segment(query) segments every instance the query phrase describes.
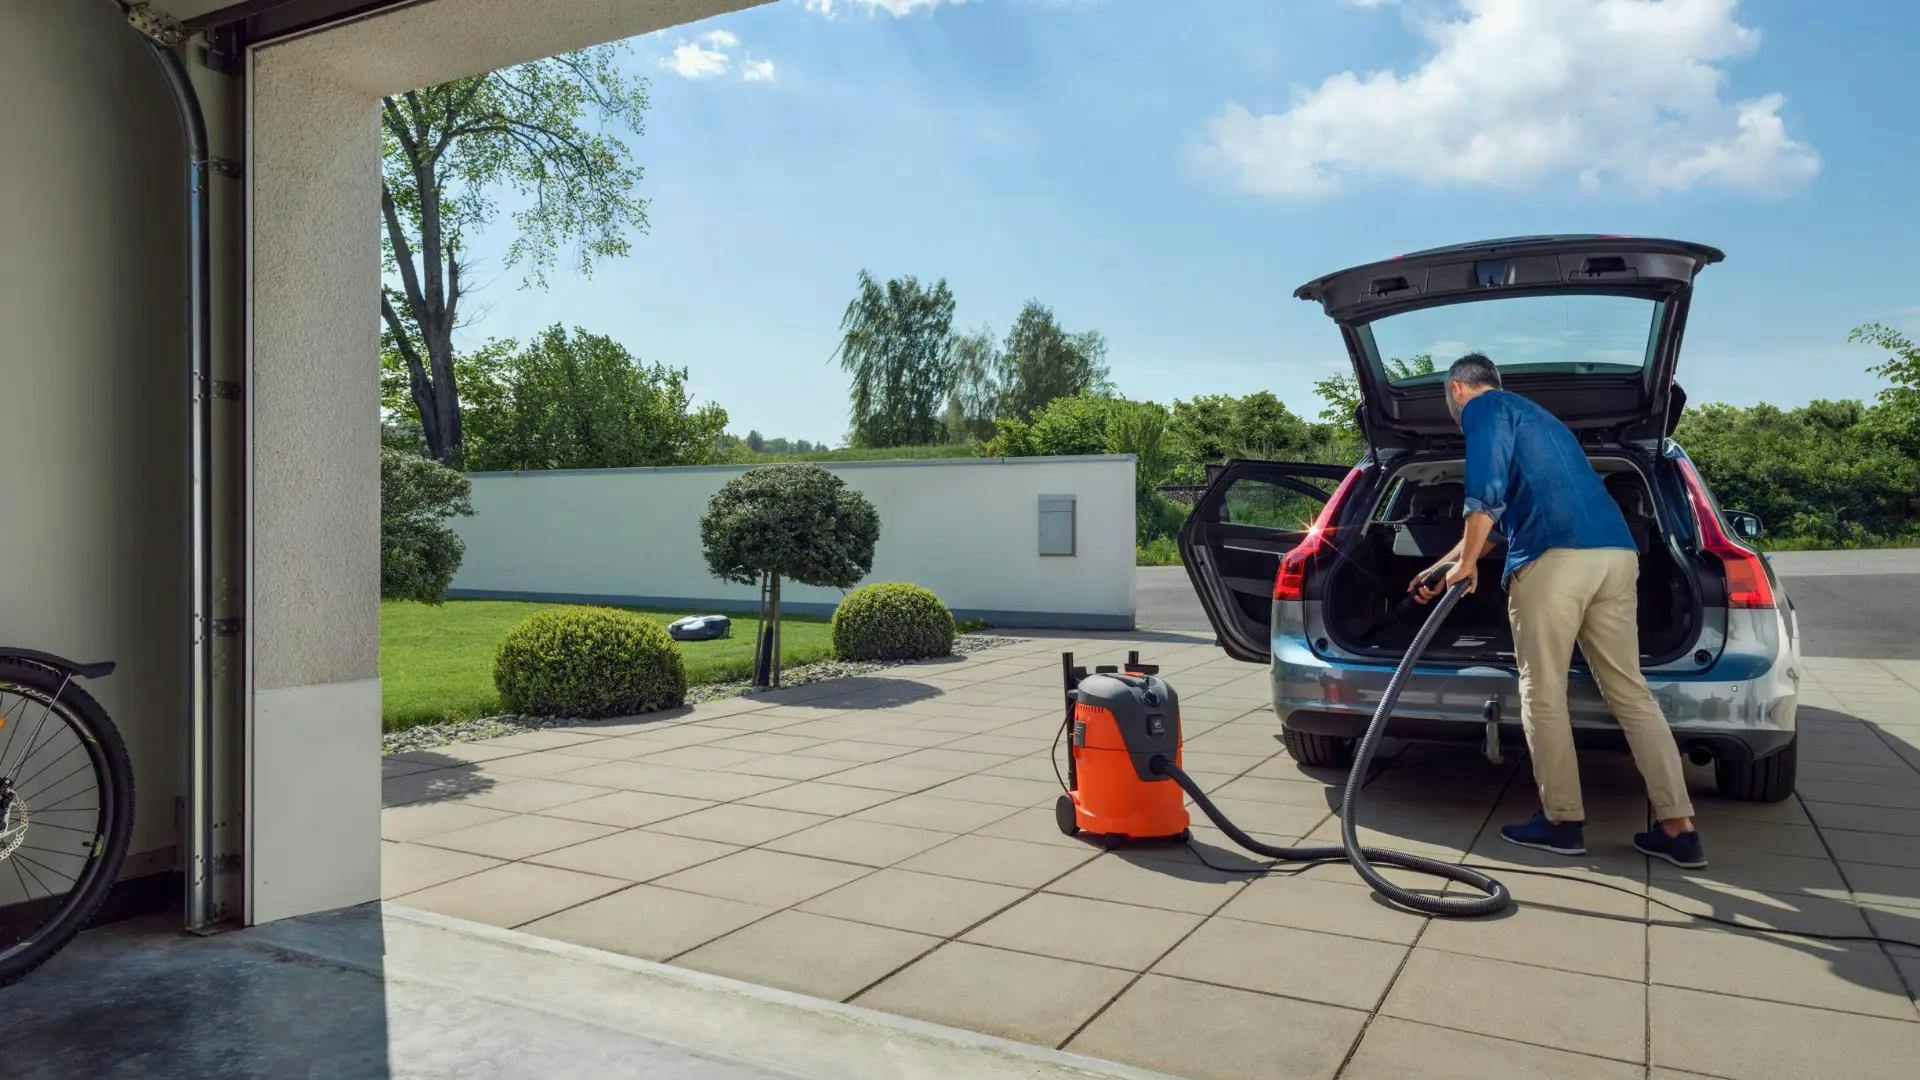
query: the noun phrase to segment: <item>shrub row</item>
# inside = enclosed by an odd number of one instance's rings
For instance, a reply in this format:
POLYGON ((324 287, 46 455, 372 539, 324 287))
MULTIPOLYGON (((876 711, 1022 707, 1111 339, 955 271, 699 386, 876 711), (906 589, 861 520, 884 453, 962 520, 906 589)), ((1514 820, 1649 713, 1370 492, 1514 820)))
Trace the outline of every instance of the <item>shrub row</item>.
MULTIPOLYGON (((636 714, 677 706, 684 701, 688 682, 678 646, 659 625, 637 614, 613 608, 582 606, 555 608, 535 613, 507 634, 496 652, 493 675, 504 708, 516 714, 590 719, 636 714)), ((874 584, 852 591, 836 609, 831 623, 835 654, 846 660, 904 660, 950 655, 957 628, 950 612, 932 591, 906 583, 874 584)))

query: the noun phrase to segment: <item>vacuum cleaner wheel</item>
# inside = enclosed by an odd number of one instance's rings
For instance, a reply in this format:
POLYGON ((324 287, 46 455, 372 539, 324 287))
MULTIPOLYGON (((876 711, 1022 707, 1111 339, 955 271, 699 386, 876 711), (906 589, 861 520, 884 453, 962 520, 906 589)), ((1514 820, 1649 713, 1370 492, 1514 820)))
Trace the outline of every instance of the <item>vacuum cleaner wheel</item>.
POLYGON ((1057 798, 1055 806, 1056 822, 1062 833, 1067 836, 1077 835, 1079 831, 1074 804, 1069 796, 1063 794, 1057 798))

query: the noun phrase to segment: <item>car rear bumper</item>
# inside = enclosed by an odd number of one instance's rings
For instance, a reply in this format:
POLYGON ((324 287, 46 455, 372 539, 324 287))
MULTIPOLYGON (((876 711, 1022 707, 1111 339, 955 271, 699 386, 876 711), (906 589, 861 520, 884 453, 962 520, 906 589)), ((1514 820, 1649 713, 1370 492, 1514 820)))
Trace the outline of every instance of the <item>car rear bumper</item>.
MULTIPOLYGON (((1795 736, 1799 676, 1791 650, 1777 648, 1774 655, 1745 654, 1728 649, 1711 666, 1689 673, 1649 672, 1648 683, 1684 752, 1701 748, 1724 760, 1743 761, 1766 756, 1786 746, 1795 736)), ((1420 665, 1409 674, 1387 732, 1390 736, 1429 741, 1482 742, 1489 701, 1497 710, 1503 743, 1523 744, 1517 673, 1512 667, 1495 665, 1458 667, 1420 665)), ((1282 722, 1295 730, 1338 736, 1358 736, 1376 708, 1394 669, 1386 664, 1326 660, 1312 651, 1303 635, 1274 634, 1272 682, 1274 707, 1282 722)), ((1577 667, 1569 680, 1568 705, 1577 746, 1625 749, 1625 739, 1592 677, 1577 667)))
MULTIPOLYGON (((1795 738, 1793 730, 1759 729, 1743 731, 1710 730, 1694 731, 1675 727, 1675 739, 1684 753, 1701 750, 1722 761, 1743 762, 1765 757, 1786 747, 1795 738)), ((1484 738, 1484 723, 1397 716, 1389 722, 1386 735, 1407 740, 1481 745, 1484 738)), ((1371 719, 1370 714, 1321 712, 1301 709, 1282 713, 1282 723, 1292 730, 1357 739, 1371 719)), ((1628 744, 1619 728, 1575 727, 1574 744, 1583 749, 1627 752, 1628 744)), ((1517 721, 1503 720, 1498 727, 1502 746, 1524 747, 1524 731, 1517 721)))

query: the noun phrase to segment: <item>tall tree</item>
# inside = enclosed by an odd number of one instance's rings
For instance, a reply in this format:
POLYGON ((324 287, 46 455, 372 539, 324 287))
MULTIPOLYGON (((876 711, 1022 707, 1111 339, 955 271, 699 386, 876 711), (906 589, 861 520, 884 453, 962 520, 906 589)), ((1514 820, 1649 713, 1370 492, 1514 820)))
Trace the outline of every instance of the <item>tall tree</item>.
POLYGON ((848 305, 842 320, 843 339, 836 353, 842 368, 851 375, 851 439, 855 447, 893 447, 936 441, 942 429, 942 413, 953 378, 952 321, 955 301, 944 278, 926 288, 913 276, 891 279, 882 287, 864 269, 859 273, 856 297, 848 305))
POLYGON ((1103 335, 1093 330, 1071 335, 1060 327, 1051 309, 1035 300, 1028 300, 1009 332, 997 362, 1000 393, 997 417, 1025 420, 1055 398, 1110 393, 1111 385, 1105 360, 1106 344, 1103 335))
POLYGON ((390 281, 381 295, 384 347, 402 361, 430 455, 457 465, 463 444, 458 371, 452 343, 471 275, 465 245, 470 234, 495 219, 497 192, 510 188, 526 201, 510 214, 516 234, 504 257, 506 267, 521 267, 523 284, 542 285, 564 248, 571 248, 573 268, 587 274, 597 260, 627 254, 629 233, 646 229, 646 201, 633 193, 643 173, 619 138, 585 126, 591 114, 618 122, 639 135, 648 103, 645 80, 624 75, 614 65, 620 46, 606 45, 382 98, 383 159, 381 208, 383 252, 390 281))
POLYGON ((1166 436, 1169 414, 1166 407, 1153 402, 1116 400, 1112 404, 1107 424, 1105 449, 1112 453, 1133 454, 1136 459, 1136 484, 1139 494, 1146 495, 1165 479, 1172 466, 1169 444, 1166 436))
POLYGON ((953 371, 944 424, 948 442, 959 443, 989 439, 994 435, 994 422, 1000 391, 998 376, 1000 354, 997 340, 990 326, 983 325, 976 330, 955 336, 952 345, 953 371))
POLYGON ((475 375, 484 392, 472 395, 466 410, 470 434, 466 466, 482 470, 522 470, 684 465, 709 463, 728 419, 725 410, 714 404, 696 405, 686 384, 687 370, 640 362, 624 347, 608 337, 555 324, 515 353, 482 349, 487 363, 457 362, 456 370, 475 375))

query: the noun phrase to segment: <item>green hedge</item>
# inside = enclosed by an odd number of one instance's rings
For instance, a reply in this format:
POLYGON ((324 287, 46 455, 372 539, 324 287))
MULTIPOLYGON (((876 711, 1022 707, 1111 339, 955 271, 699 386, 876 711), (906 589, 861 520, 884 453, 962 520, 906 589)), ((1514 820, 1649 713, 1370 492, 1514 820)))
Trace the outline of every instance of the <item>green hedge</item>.
POLYGON ((833 643, 837 657, 848 660, 904 660, 951 655, 956 631, 951 612, 930 589, 907 583, 873 584, 854 590, 839 604, 832 619, 833 643))
POLYGON ((608 608, 583 606, 545 610, 530 616, 508 633, 496 652, 493 675, 504 708, 521 715, 594 718, 636 714, 682 704, 688 683, 678 647, 660 626, 634 613, 608 608))

